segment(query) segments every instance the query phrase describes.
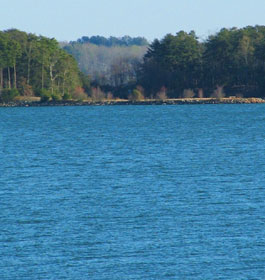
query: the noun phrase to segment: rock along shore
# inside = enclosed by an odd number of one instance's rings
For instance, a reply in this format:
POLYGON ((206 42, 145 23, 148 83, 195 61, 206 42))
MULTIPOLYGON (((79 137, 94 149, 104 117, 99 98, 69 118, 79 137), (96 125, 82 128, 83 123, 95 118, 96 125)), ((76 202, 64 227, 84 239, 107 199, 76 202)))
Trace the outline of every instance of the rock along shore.
POLYGON ((265 103, 265 99, 257 98, 224 98, 220 99, 210 98, 190 98, 188 99, 177 99, 157 100, 153 100, 131 101, 127 100, 97 101, 51 101, 47 102, 33 101, 15 101, 7 103, 0 103, 0 107, 32 107, 55 106, 93 106, 116 105, 184 105, 207 104, 250 104, 265 103))

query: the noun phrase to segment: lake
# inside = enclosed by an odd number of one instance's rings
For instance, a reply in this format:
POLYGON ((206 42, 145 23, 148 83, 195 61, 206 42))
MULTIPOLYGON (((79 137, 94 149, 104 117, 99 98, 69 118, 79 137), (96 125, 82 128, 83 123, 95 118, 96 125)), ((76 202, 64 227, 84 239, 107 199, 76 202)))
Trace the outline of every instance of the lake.
POLYGON ((109 106, 0 108, 0 279, 11 280, 37 279, 142 280, 163 279, 264 279, 265 269, 265 104, 233 105, 213 105, 153 106, 109 106))

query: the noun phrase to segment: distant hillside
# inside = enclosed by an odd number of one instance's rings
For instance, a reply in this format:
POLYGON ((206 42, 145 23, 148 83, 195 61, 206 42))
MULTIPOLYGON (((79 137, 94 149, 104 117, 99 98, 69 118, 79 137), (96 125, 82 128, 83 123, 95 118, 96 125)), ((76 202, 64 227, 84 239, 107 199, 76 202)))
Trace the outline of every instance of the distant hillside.
POLYGON ((90 76, 92 81, 96 82, 100 85, 120 86, 136 80, 136 71, 144 56, 148 48, 148 42, 145 38, 139 37, 133 38, 126 36, 119 38, 113 37, 107 38, 100 36, 93 36, 91 37, 83 37, 75 41, 62 45, 67 52, 75 57, 82 72, 90 76))

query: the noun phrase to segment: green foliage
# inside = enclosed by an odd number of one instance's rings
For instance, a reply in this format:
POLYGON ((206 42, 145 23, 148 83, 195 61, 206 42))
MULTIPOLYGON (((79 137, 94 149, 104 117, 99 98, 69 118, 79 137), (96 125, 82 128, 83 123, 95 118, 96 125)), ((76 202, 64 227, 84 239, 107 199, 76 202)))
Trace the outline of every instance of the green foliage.
MULTIPOLYGON (((61 48, 56 40, 47 38, 42 36, 38 36, 14 29, 10 29, 0 33, 0 87, 5 89, 18 88, 22 95, 27 96, 34 96, 34 93, 39 94, 43 100, 47 101, 51 99, 56 100, 60 99, 65 93, 70 94, 75 90, 75 88, 82 85, 79 68, 74 58, 61 48), (49 95, 47 91, 50 91, 49 95)), ((86 84, 86 85, 89 90, 89 84, 86 84)))
POLYGON ((82 87, 87 94, 89 94, 91 91, 91 83, 90 78, 89 76, 84 74, 85 73, 80 72, 80 78, 82 83, 82 87))
POLYGON ((140 46, 146 46, 148 45, 148 41, 143 37, 137 37, 133 38, 129 36, 124 36, 120 38, 114 37, 104 38, 106 37, 100 36, 94 36, 90 37, 84 36, 83 37, 79 39, 75 42, 71 42, 71 44, 77 44, 75 43, 84 44, 90 44, 101 45, 109 47, 116 46, 131 46, 135 45, 140 46))
POLYGON ((146 39, 139 37, 133 38, 126 36, 119 38, 112 37, 106 38, 99 36, 83 37, 76 42, 66 43, 62 49, 56 40, 12 29, 0 32, 0 80, 1 100, 14 100, 18 88, 21 95, 26 96, 40 95, 42 101, 56 100, 73 98, 75 100, 84 100, 89 96, 94 100, 102 100, 106 98, 105 92, 113 92, 115 96, 127 98, 130 91, 129 99, 137 101, 144 98, 143 91, 135 86, 140 83, 145 89, 145 96, 153 96, 159 99, 174 98, 185 96, 190 97, 196 96, 222 98, 224 92, 229 96, 235 96, 240 92, 243 97, 256 96, 265 97, 265 26, 249 26, 240 29, 234 28, 228 29, 224 28, 209 37, 203 42, 199 41, 194 31, 188 32, 180 31, 174 35, 168 34, 160 40, 154 40, 148 48, 146 39), (90 89, 92 83, 94 90, 90 89))
POLYGON ((209 97, 210 95, 220 96, 224 95, 215 89, 219 85, 223 85, 224 91, 229 95, 235 95, 240 91, 244 97, 255 96, 265 97, 265 26, 248 26, 240 29, 234 28, 229 29, 223 28, 217 33, 208 37, 205 42, 200 42, 197 38, 194 32, 187 33, 182 30, 175 35, 168 34, 161 40, 154 40, 147 53, 144 57, 144 61, 138 74, 138 83, 142 84, 149 95, 155 95, 163 85, 167 88, 167 92, 170 97, 180 97, 185 89, 189 89, 201 96, 209 97))
POLYGON ((19 93, 17 89, 5 89, 0 91, 0 101, 1 103, 5 103, 14 101, 15 97, 19 96, 19 93))
POLYGON ((63 100, 71 100, 72 97, 71 96, 69 93, 65 93, 62 97, 63 100))
POLYGON ((54 101, 58 101, 62 99, 62 97, 57 93, 53 93, 51 96, 52 100, 54 101))
POLYGON ((175 93, 182 92, 185 88, 196 87, 200 76, 202 63, 202 48, 196 37, 194 32, 187 33, 183 31, 179 31, 175 36, 170 34, 166 35, 161 41, 157 40, 153 42, 144 58, 144 62, 139 77, 141 83, 151 94, 155 94, 164 86, 169 89, 169 92, 174 89, 175 93))
POLYGON ((144 99, 144 97, 140 90, 136 89, 132 90, 134 91, 129 95, 129 100, 134 101, 140 101, 144 99))
POLYGON ((39 94, 41 98, 41 102, 47 102, 52 98, 52 94, 49 90, 43 89, 41 90, 40 90, 39 94))

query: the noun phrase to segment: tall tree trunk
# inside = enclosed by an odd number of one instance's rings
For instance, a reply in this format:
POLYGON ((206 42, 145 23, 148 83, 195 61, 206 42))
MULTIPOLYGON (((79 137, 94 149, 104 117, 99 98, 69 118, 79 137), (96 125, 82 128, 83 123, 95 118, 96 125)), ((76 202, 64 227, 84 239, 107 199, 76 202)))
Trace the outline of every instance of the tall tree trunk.
POLYGON ((0 68, 0 89, 4 88, 3 87, 3 70, 4 69, 0 68))
POLYGON ((27 83, 29 86, 30 82, 30 72, 31 68, 30 70, 31 66, 30 68, 31 64, 31 55, 32 47, 32 43, 31 41, 29 47, 28 51, 26 51, 28 57, 27 66, 27 83))
POLYGON ((53 93, 53 80, 54 82, 53 73, 53 67, 54 66, 50 65, 50 73, 51 87, 52 95, 53 93))
POLYGON ((11 89, 11 78, 10 71, 10 67, 6 68, 8 69, 8 88, 11 89))
POLYGON ((65 79, 63 79, 63 87, 62 85, 63 89, 63 96, 65 93, 65 79))
POLYGON ((13 86, 16 90, 17 86, 17 81, 16 68, 16 64, 15 62, 13 66, 14 74, 14 82, 13 86))
POLYGON ((54 92, 54 82, 56 79, 58 75, 56 74, 54 77, 53 72, 53 68, 54 64, 51 64, 50 67, 50 75, 51 87, 52 95, 54 92))
POLYGON ((44 65, 42 62, 42 90, 44 87, 44 65))
POLYGON ((27 79, 27 83, 29 86, 30 82, 30 64, 31 58, 29 56, 28 62, 28 67, 27 65, 28 68, 27 79))
POLYGON ((63 86, 62 84, 63 90, 63 96, 65 93, 65 81, 66 71, 64 71, 63 80, 63 86))

